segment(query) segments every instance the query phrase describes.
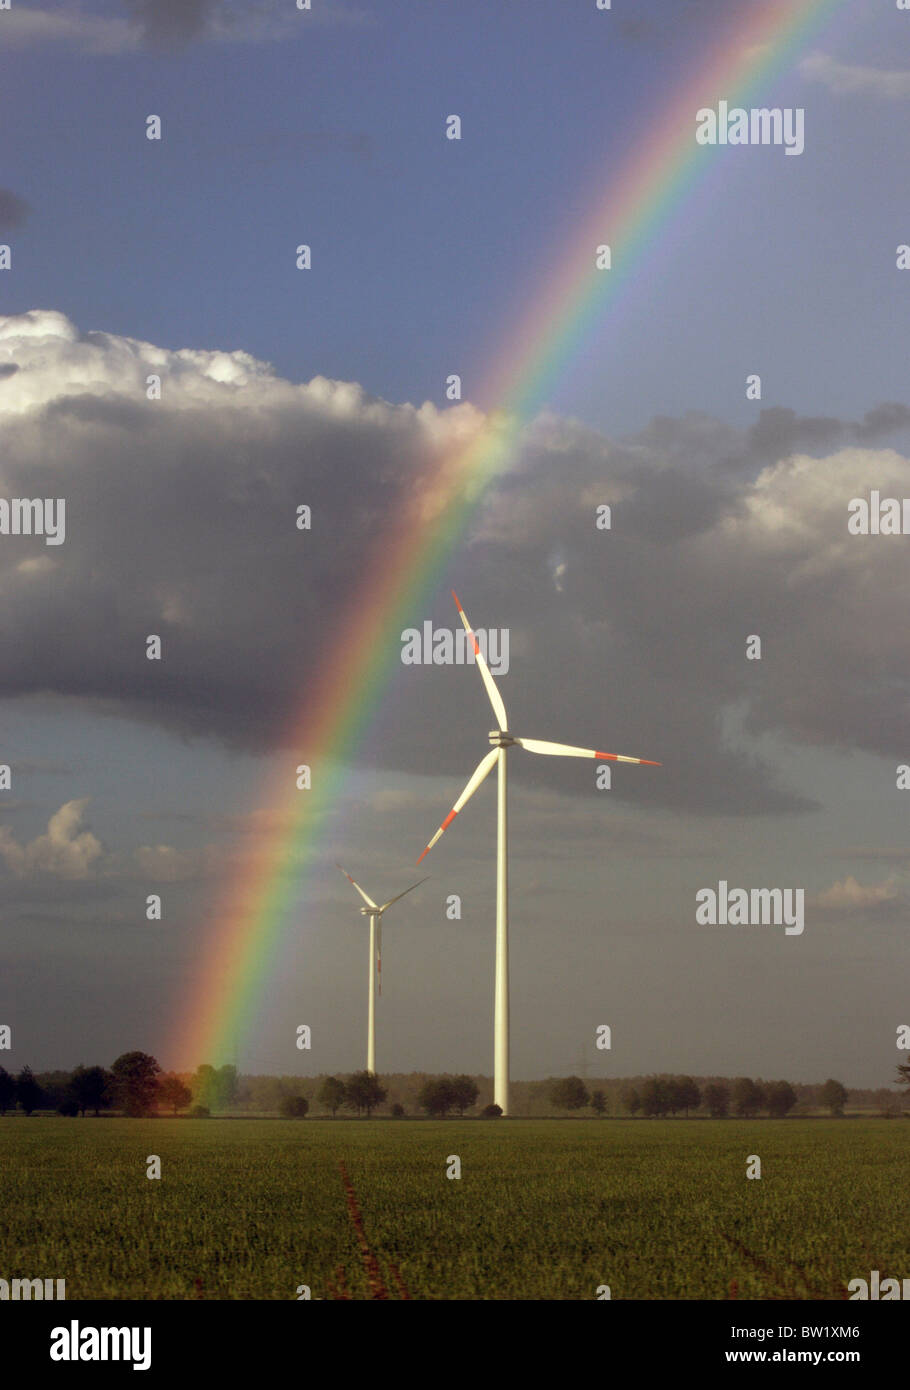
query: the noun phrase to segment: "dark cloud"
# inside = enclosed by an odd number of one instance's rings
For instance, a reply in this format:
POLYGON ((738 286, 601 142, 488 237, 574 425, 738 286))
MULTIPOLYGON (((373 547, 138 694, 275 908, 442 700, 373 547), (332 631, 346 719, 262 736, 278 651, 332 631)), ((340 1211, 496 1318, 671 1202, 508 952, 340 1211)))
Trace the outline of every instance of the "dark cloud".
POLYGON ((0 188, 0 230, 5 231, 15 230, 24 223, 30 211, 30 206, 26 201, 8 189, 0 188))
POLYGON ((800 417, 792 409, 776 407, 762 410, 758 420, 749 431, 750 452, 762 460, 781 458, 797 449, 814 449, 830 447, 846 437, 847 427, 842 421, 827 417, 800 417))
MULTIPOLYGON (((446 582, 458 588, 475 625, 509 628, 511 670, 500 683, 516 732, 661 760, 663 769, 615 769, 618 794, 653 805, 737 815, 810 809, 744 741, 744 734, 904 758, 910 741, 910 642, 902 607, 908 576, 902 545, 846 535, 846 502, 872 485, 901 496, 910 492, 907 462, 895 453, 848 446, 828 458, 790 458, 802 422, 777 411, 760 441, 702 415, 657 419, 637 437, 615 441, 568 420, 545 418, 527 433, 513 470, 492 484, 438 590, 373 624, 390 684, 369 744, 356 755, 367 765, 465 778, 485 750, 489 713, 477 674, 470 667, 402 666, 400 632, 405 626, 457 626, 446 582), (595 507, 613 506, 613 530, 596 530, 595 507), (762 661, 746 661, 746 638, 762 636, 762 661), (783 456, 760 469, 774 436, 783 456)), ((168 353, 103 334, 80 335, 57 314, 0 321, 0 342, 21 368, 4 401, 5 471, 9 495, 67 497, 67 543, 48 548, 40 538, 5 538, 0 549, 0 645, 18 657, 0 669, 0 695, 46 693, 237 748, 286 750, 295 763, 321 751, 299 748, 293 736, 331 656, 345 640, 362 577, 402 563, 424 543, 423 523, 399 529, 418 479, 458 434, 467 437, 478 419, 467 406, 446 412, 389 405, 348 384, 320 381, 294 388, 242 354, 168 353), (145 400, 145 378, 152 369, 162 376, 162 401, 145 400), (164 660, 146 661, 146 636, 163 638, 164 660), (312 530, 296 530, 296 507, 312 507, 312 530), (18 400, 45 403, 15 412, 18 400)), ((590 769, 555 760, 515 757, 517 777, 559 791, 594 785, 590 769)), ((900 420, 898 407, 879 408, 864 421, 900 420)), ((823 438, 814 420, 802 437, 823 438)))
POLYGON ((854 426, 855 438, 861 442, 870 442, 885 437, 910 426, 910 410, 906 405, 891 402, 882 404, 866 412, 862 421, 854 426))
POLYGON ((371 12, 336 0, 321 0, 305 16, 295 9, 294 0, 124 0, 129 21, 128 30, 133 41, 163 52, 178 51, 197 41, 238 42, 285 41, 296 39, 314 26, 370 27, 376 20, 371 12))
POLYGON ((867 411, 861 421, 852 422, 830 417, 802 417, 791 409, 776 407, 762 410, 758 420, 749 431, 746 457, 760 461, 778 459, 798 450, 815 451, 848 442, 873 443, 910 427, 910 409, 901 403, 885 402, 867 411))
POLYGON ((212 20, 222 5, 222 0, 126 0, 128 12, 139 23, 144 41, 152 47, 163 48, 182 47, 203 36, 212 20))
POLYGON ((10 765, 13 774, 40 774, 69 776, 73 774, 73 768, 68 764, 55 761, 51 759, 39 758, 13 760, 10 765))

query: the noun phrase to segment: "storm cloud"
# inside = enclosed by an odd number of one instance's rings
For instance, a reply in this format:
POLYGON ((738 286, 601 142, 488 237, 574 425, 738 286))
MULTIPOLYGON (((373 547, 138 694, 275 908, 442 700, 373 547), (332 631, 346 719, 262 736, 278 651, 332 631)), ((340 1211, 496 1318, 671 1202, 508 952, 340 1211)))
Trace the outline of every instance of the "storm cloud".
MULTIPOLYGON (((477 627, 509 627, 512 669, 500 682, 515 732, 661 760, 662 773, 615 776, 622 795, 672 807, 732 814, 809 810, 813 803, 785 785, 748 744, 754 736, 902 758, 910 741, 910 638, 904 617, 908 567, 905 539, 848 535, 847 503, 875 486, 886 496, 910 493, 908 461, 894 449, 849 443, 819 458, 807 447, 886 433, 907 423, 904 406, 873 406, 860 424, 804 421, 776 410, 744 434, 703 415, 657 419, 637 436, 614 440, 566 419, 543 415, 524 431, 510 468, 489 485, 446 572, 477 627), (747 638, 762 637, 762 660, 746 660, 747 638), (597 529, 597 508, 612 507, 612 528, 597 529)), ((19 368, 0 391, 6 449, 0 471, 3 496, 67 498, 67 543, 49 552, 40 537, 10 536, 0 540, 0 641, 17 658, 2 665, 0 695, 48 695, 255 752, 294 746, 289 734, 329 659, 358 616, 354 600, 367 565, 422 545, 431 516, 402 535, 400 522, 417 482, 483 425, 472 406, 395 405, 369 396, 356 384, 325 380, 292 385, 242 351, 169 350, 101 332, 82 333, 59 313, 39 311, 0 321, 0 362, 19 368), (163 660, 146 660, 146 639, 161 636, 163 660), (311 530, 296 528, 301 504, 312 508, 311 530), (149 377, 161 378, 161 400, 147 399, 149 377)), ((488 712, 477 675, 468 668, 400 665, 401 622, 375 633, 392 678, 375 737, 357 758, 389 770, 467 773, 485 749, 488 712)), ((404 616, 404 626, 454 626, 454 608, 443 584, 404 616)), ((515 774, 558 791, 572 786, 578 769, 523 757, 515 774)))
POLYGON ((127 10, 139 23, 144 41, 153 47, 182 46, 203 35, 212 19, 223 6, 222 0, 127 0, 127 10))

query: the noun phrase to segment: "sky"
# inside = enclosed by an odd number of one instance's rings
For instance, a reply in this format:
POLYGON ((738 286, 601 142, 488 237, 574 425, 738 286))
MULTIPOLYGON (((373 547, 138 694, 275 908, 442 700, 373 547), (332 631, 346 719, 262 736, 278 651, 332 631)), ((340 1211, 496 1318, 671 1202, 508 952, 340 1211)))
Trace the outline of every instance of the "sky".
MULTIPOLYGON (((0 533, 0 759, 12 772, 0 799, 0 1017, 14 1032, 7 1068, 73 1066, 142 1047, 170 1067, 236 1060, 243 1071, 350 1071, 364 1064, 367 963, 366 927, 336 859, 382 902, 418 877, 413 863, 485 750, 491 714, 476 669, 398 664, 363 741, 346 751, 347 776, 290 912, 254 1025, 223 1057, 176 1056, 174 1015, 213 972, 212 929, 240 855, 281 828, 268 788, 305 758, 286 738, 344 624, 369 545, 388 533, 421 469, 485 420, 504 343, 678 81, 743 13, 732 0, 523 3, 276 3, 156 0, 57 6, 16 1, 0 14, 1 236, 12 262, 0 275, 0 498, 66 497, 65 543, 0 533), (146 661, 147 634, 163 633, 166 660, 146 661), (292 524, 301 501, 314 509, 311 533, 292 524), (162 921, 146 921, 146 895, 163 896, 162 921), (312 1053, 295 1050, 297 1024, 312 1027, 312 1053), (462 140, 444 138, 449 114, 462 116, 462 140), (162 376, 162 400, 146 399, 148 374, 162 376), (312 269, 295 268, 298 244, 312 246, 312 269), (446 399, 450 373, 462 376, 463 400, 446 399), (161 116, 162 140, 146 140, 148 115, 161 116)), ((603 791, 591 763, 510 754, 513 1076, 689 1072, 889 1085, 906 1007, 908 863, 902 765, 910 761, 907 537, 849 534, 850 498, 909 495, 905 273, 895 261, 910 232, 906 203, 910 12, 850 2, 768 85, 762 103, 805 109, 806 149, 730 147, 670 220, 615 313, 605 310, 553 380, 411 623, 454 628, 453 585, 476 626, 509 630, 509 669, 499 680, 515 732, 660 760, 661 769, 619 767, 603 791), (805 931, 697 924, 696 892, 718 885, 804 889, 805 931), (612 1026, 611 1052, 593 1048, 599 1024, 612 1026), (614 509, 609 533, 593 524, 600 503, 614 509), (762 376, 762 399, 746 398, 749 374, 762 376), (746 659, 749 636, 762 636, 761 660, 746 659)), ((491 778, 423 864, 431 879, 388 914, 384 932, 378 1070, 491 1071, 495 796, 491 778)))

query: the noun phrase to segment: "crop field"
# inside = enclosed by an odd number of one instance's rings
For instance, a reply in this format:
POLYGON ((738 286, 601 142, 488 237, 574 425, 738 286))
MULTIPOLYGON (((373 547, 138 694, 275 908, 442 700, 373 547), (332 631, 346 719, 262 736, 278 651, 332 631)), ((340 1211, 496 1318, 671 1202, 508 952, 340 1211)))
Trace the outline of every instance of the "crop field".
POLYGON ((65 1278, 67 1299, 295 1299, 304 1284, 314 1299, 387 1297, 419 1300, 594 1299, 605 1283, 614 1299, 843 1299, 851 1277, 910 1275, 907 1207, 910 1124, 884 1120, 683 1121, 358 1121, 39 1119, 0 1120, 0 1277, 65 1278), (762 1178, 746 1179, 748 1155, 761 1157, 762 1178), (161 1159, 161 1179, 146 1177, 148 1156, 161 1159), (461 1159, 461 1178, 448 1178, 452 1155, 461 1159))

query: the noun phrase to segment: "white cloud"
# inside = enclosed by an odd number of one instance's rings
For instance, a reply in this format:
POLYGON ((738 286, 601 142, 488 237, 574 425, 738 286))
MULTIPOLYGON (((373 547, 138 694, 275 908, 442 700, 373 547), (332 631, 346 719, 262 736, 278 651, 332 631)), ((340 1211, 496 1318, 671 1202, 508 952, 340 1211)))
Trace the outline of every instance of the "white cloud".
POLYGON ((893 901, 900 896, 897 878, 893 876, 881 883, 864 885, 860 883, 852 875, 848 875, 842 880, 838 881, 819 895, 817 900, 820 905, 836 911, 850 912, 864 909, 893 901))
MULTIPOLYGON (((16 878, 54 877, 68 880, 92 878, 138 880, 173 883, 191 881, 228 871, 235 849, 217 845, 205 845, 183 849, 164 844, 140 846, 133 850, 110 853, 85 824, 85 812, 90 798, 80 798, 66 803, 49 818, 47 832, 26 843, 19 843, 8 826, 0 827, 0 860, 16 878)), ((3 809, 16 809, 15 803, 4 803, 3 809)))
POLYGON ((855 94, 866 95, 885 100, 910 100, 910 70, 884 70, 863 65, 843 63, 823 53, 817 52, 810 55, 801 62, 800 69, 804 76, 821 83, 837 94, 855 94))
POLYGON ((83 12, 74 7, 67 12, 35 9, 15 0, 8 13, 2 16, 2 36, 4 45, 23 48, 58 43, 68 45, 79 51, 97 54, 115 54, 129 51, 139 46, 139 37, 135 28, 127 19, 97 16, 83 12))
POLYGON ((136 870, 153 884, 191 881, 230 870, 230 854, 220 847, 206 846, 182 850, 175 847, 163 845, 139 847, 134 854, 134 863, 136 870))
POLYGON ((17 877, 48 875, 71 879, 87 878, 89 871, 103 853, 103 845, 84 825, 88 797, 65 803, 49 820, 46 833, 23 845, 17 842, 8 826, 0 828, 0 858, 17 877))

